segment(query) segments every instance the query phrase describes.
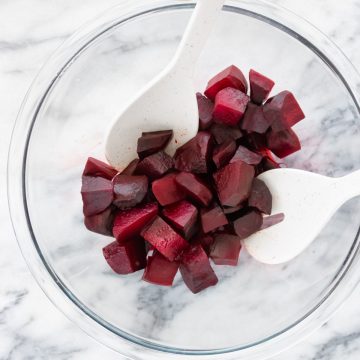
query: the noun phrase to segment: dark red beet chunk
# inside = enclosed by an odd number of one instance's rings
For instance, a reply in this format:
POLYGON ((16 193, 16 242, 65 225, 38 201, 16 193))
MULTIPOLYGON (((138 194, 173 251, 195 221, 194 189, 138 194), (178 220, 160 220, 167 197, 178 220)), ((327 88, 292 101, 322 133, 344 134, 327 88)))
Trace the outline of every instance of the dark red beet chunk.
POLYGON ((206 97, 214 101, 217 94, 219 92, 223 89, 229 87, 237 89, 246 94, 248 89, 247 81, 240 69, 233 65, 225 69, 214 77, 208 82, 207 87, 205 93, 206 97))
POLYGON ((214 242, 214 238, 209 234, 201 234, 194 239, 193 244, 199 244, 202 246, 204 250, 207 254, 209 257, 211 246, 214 242))
POLYGON ((103 177, 110 180, 117 174, 117 170, 116 170, 109 165, 101 161, 91 157, 89 157, 86 164, 83 172, 83 176, 99 177, 103 177))
POLYGON ((274 81, 257 72, 256 71, 251 69, 249 74, 249 78, 251 93, 251 100, 255 103, 261 105, 268 97, 271 91, 275 84, 274 81))
POLYGON ((99 213, 103 211, 109 207, 113 200, 113 188, 111 180, 106 179, 101 177, 83 176, 82 179, 82 185, 81 192, 83 203, 83 212, 85 216, 91 216, 99 213))
POLYGON ((277 132, 271 131, 267 134, 267 141, 268 147, 278 158, 283 158, 301 149, 301 145, 299 140, 295 132, 291 129, 281 131, 277 132))
POLYGON ((272 196, 269 189, 268 188, 264 182, 260 180, 255 178, 253 182, 251 193, 248 201, 248 205, 255 208, 261 212, 267 214, 271 214, 272 204, 272 196))
POLYGON ((211 266, 208 257, 206 253, 200 244, 193 244, 184 252, 180 266, 180 271, 183 279, 188 288, 195 294, 209 287, 217 284, 218 279, 211 266))
POLYGON ((193 174, 185 172, 181 172, 176 176, 175 180, 178 186, 190 197, 199 203, 203 206, 208 206, 210 203, 213 197, 211 192, 206 185, 193 174))
POLYGON ((242 121, 241 120, 240 128, 249 132, 254 132, 262 134, 266 132, 268 129, 270 125, 263 113, 263 111, 262 107, 251 103, 249 103, 242 121))
POLYGON ((155 251, 153 255, 148 258, 146 267, 142 278, 143 280, 156 285, 165 286, 172 286, 174 279, 179 268, 179 262, 172 262, 167 259, 162 255, 159 252, 155 251))
POLYGON ((258 212, 254 210, 253 210, 235 220, 233 223, 235 232, 241 239, 244 239, 248 237, 258 231, 259 231, 262 225, 263 220, 262 215, 258 212))
POLYGON ((156 180, 152 183, 152 190, 158 202, 163 206, 169 205, 179 201, 185 199, 186 195, 179 187, 176 183, 175 180, 177 173, 172 173, 167 175, 160 179, 156 180))
POLYGON ((103 248, 103 254, 110 267, 117 273, 123 275, 135 272, 146 267, 146 260, 145 245, 143 239, 136 238, 124 244, 120 244, 115 241, 103 248))
POLYGON ((156 179, 166 174, 169 170, 173 168, 173 159, 166 153, 161 151, 147 157, 140 161, 136 169, 136 174, 145 175, 152 179, 156 179))
POLYGON ((240 139, 243 135, 239 128, 235 127, 230 127, 225 125, 219 124, 213 124, 211 128, 210 127, 210 131, 214 138, 217 144, 221 144, 227 141, 232 140, 236 140, 240 139))
POLYGON ((236 144, 234 140, 229 140, 218 146, 214 148, 213 155, 213 161, 218 169, 219 168, 220 168, 228 163, 235 153, 236 149, 236 144))
POLYGON ((204 233, 208 233, 220 227, 228 224, 228 221, 222 209, 216 204, 210 208, 206 209, 201 209, 201 222, 204 233))
POLYGON ((213 102, 204 96, 200 93, 196 93, 198 105, 199 113, 199 129, 201 130, 205 130, 209 128, 211 126, 212 122, 212 115, 214 106, 213 102))
POLYGON ((154 203, 143 205, 143 206, 122 211, 118 212, 115 218, 113 230, 113 234, 116 239, 119 243, 122 243, 132 239, 135 236, 139 235, 143 228, 152 220, 157 216, 158 210, 158 205, 154 203))
POLYGON ((277 224, 281 222, 285 219, 285 217, 284 213, 280 213, 269 216, 263 217, 263 221, 262 225, 260 229, 261 230, 268 228, 277 224))
POLYGON ((262 154, 263 158, 263 159, 260 165, 261 171, 262 172, 274 169, 279 168, 281 167, 279 163, 275 160, 270 150, 266 149, 259 152, 262 154))
POLYGON ((232 214, 239 211, 240 210, 244 208, 244 205, 241 204, 241 205, 234 207, 225 207, 223 208, 224 214, 232 214))
POLYGON ((148 180, 146 176, 133 176, 118 174, 112 179, 113 183, 114 197, 113 204, 119 208, 122 209, 133 207, 143 201, 147 193, 148 187, 148 180))
POLYGON ((240 237, 233 235, 224 233, 222 234, 216 234, 214 237, 214 242, 211 247, 210 256, 214 263, 218 265, 222 265, 237 266, 241 247, 240 237))
POLYGON ((121 173, 123 175, 134 175, 135 172, 139 162, 141 161, 138 159, 133 159, 128 165, 121 173))
POLYGON ((194 233, 198 215, 198 211, 195 206, 188 202, 184 200, 177 203, 168 206, 163 210, 163 214, 166 219, 186 238, 191 237, 194 233))
POLYGON ((262 156, 249 150, 243 146, 240 145, 237 149, 234 155, 230 161, 230 163, 234 163, 238 161, 240 161, 244 162, 249 165, 256 165, 260 163, 262 159, 262 156))
POLYGON ((102 212, 98 214, 96 214, 92 216, 86 216, 84 220, 84 223, 87 229, 93 232, 107 236, 112 236, 112 230, 114 218, 114 215, 111 208, 109 206, 109 208, 102 212))
POLYGON ((247 136, 248 147, 251 149, 256 151, 257 152, 261 152, 267 149, 267 139, 266 134, 260 134, 253 132, 254 133, 249 133, 247 136))
POLYGON ((138 139, 137 148, 137 152, 140 159, 142 159, 153 154, 158 152, 166 147, 173 135, 173 130, 162 130, 164 131, 143 132, 141 137, 138 139))
POLYGON ((176 170, 185 171, 196 173, 205 174, 208 172, 208 166, 212 144, 211 138, 211 134, 205 131, 200 131, 195 137, 177 149, 174 157, 176 170))
POLYGON ((249 101, 249 97, 245 94, 237 89, 231 88, 225 88, 216 95, 213 116, 214 121, 218 123, 223 124, 230 126, 235 126, 242 118, 246 110, 247 105, 249 101))
POLYGON ((148 242, 153 245, 156 250, 158 251, 169 260, 173 261, 182 254, 182 253, 189 245, 187 241, 174 231, 172 227, 165 222, 162 218, 158 217, 151 223, 152 224, 141 232, 141 236, 148 242))
POLYGON ((224 167, 213 174, 214 180, 219 198, 220 201, 223 206, 234 207, 238 206, 249 197, 255 172, 253 167, 241 161, 237 161, 224 167))
POLYGON ((305 118, 305 116, 297 101, 292 93, 288 91, 284 91, 270 99, 268 101, 263 108, 264 115, 270 124, 272 129, 277 132, 277 131, 289 129, 297 123, 305 118))

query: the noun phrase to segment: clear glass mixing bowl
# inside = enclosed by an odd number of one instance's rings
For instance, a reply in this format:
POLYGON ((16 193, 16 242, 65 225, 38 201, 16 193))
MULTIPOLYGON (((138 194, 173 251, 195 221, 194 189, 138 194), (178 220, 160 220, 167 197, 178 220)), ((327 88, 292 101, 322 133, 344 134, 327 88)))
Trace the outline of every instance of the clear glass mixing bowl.
MULTIPOLYGON (((15 231, 26 261, 35 277, 50 299, 73 321, 95 338, 132 359, 206 358, 211 359, 261 359, 271 356, 296 342, 323 323, 349 295, 359 278, 359 199, 354 199, 339 210, 312 245, 292 262, 277 266, 266 266, 254 261, 243 250, 238 268, 218 267, 219 285, 195 296, 189 292, 178 277, 173 288, 160 288, 140 281, 141 273, 123 277, 112 274, 102 256, 101 248, 112 240, 88 232, 83 225, 80 191, 81 172, 88 155, 103 157, 103 145, 106 129, 126 101, 166 65, 175 51, 195 3, 172 0, 144 1, 124 1, 81 29, 58 50, 38 75, 27 95, 15 126, 9 158, 9 188, 10 208, 15 231)), ((332 176, 343 175, 360 167, 360 146, 359 77, 343 54, 327 38, 305 21, 279 7, 260 1, 234 1, 228 2, 196 68, 196 88, 203 91, 207 78, 233 62, 246 72, 252 67, 277 81, 274 92, 287 89, 295 93, 308 118, 295 127, 303 144, 303 150, 289 158, 288 165, 332 176)))

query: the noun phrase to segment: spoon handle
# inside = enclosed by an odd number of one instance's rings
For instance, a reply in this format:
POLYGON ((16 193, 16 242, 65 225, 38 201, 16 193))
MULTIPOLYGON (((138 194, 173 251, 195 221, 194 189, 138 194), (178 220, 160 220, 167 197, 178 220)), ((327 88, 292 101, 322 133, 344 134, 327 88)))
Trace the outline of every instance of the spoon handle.
POLYGON ((341 193, 344 199, 344 201, 346 201, 352 198, 360 195, 360 169, 345 176, 344 176, 337 179, 339 181, 341 193))

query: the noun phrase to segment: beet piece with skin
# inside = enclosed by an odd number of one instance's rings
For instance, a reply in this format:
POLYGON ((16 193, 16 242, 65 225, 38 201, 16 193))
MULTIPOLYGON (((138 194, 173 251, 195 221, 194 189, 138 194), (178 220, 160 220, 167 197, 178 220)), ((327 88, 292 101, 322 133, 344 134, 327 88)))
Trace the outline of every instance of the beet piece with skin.
POLYGON ((216 265, 220 265, 237 266, 240 252, 241 248, 241 242, 239 237, 235 235, 224 233, 219 233, 214 236, 214 242, 211 247, 210 253, 210 257, 216 265))
POLYGON ((288 129, 281 131, 277 132, 271 131, 267 134, 267 144, 269 149, 279 158, 283 158, 301 149, 301 145, 299 139, 296 134, 292 129, 288 129))
POLYGON ((167 172, 173 168, 173 159, 168 154, 163 151, 160 151, 145 158, 141 160, 137 166, 135 173, 138 175, 145 175, 152 179, 156 179, 161 177, 167 173, 167 172))
POLYGON ((103 248, 103 255, 107 262, 114 272, 118 273, 123 275, 132 273, 145 268, 146 264, 146 257, 145 246, 144 241, 140 238, 136 238, 124 244, 120 244, 115 241, 103 248))
POLYGON ((275 84, 274 81, 268 78, 252 69, 251 68, 249 75, 250 88, 251 100, 255 103, 259 105, 261 105, 268 97, 271 91, 275 84))
POLYGON ((157 200, 160 204, 160 205, 164 206, 175 203, 184 199, 185 199, 186 195, 185 194, 176 183, 175 179, 177 174, 178 173, 170 173, 162 178, 154 181, 152 184, 152 191, 157 200))
POLYGON ((175 180, 178 186, 190 197, 203 206, 208 206, 212 200, 213 196, 211 192, 207 186, 197 177, 193 174, 185 172, 181 172, 176 176, 175 180))
POLYGON ((223 124, 230 126, 236 126, 241 119, 242 119, 249 101, 249 97, 245 94, 237 89, 229 88, 225 88, 216 95, 214 108, 213 115, 213 120, 218 123, 223 124))
POLYGON ((91 157, 89 157, 87 161, 83 172, 83 176, 98 177, 102 177, 107 179, 110 180, 117 174, 117 170, 113 168, 109 165, 101 161, 91 157))
POLYGON ((200 93, 196 94, 199 112, 199 129, 201 130, 205 130, 209 128, 211 126, 212 122, 212 116, 214 105, 212 101, 200 93))
POLYGON ((200 131, 195 137, 177 149, 174 156, 175 164, 175 168, 180 171, 185 171, 202 174, 206 174, 208 171, 208 166, 210 158, 210 154, 212 149, 212 138, 210 133, 205 131, 200 131))
POLYGON ((249 103, 245 113, 243 119, 240 124, 241 129, 245 130, 249 132, 254 132, 262 134, 266 132, 270 125, 263 113, 263 110, 261 106, 258 106, 252 103, 249 103))
POLYGON ((121 173, 123 175, 134 175, 138 164, 140 161, 139 159, 135 159, 131 161, 127 166, 121 173))
POLYGON ((257 165, 261 162, 262 158, 262 156, 249 150, 245 147, 240 145, 237 149, 233 157, 231 158, 230 163, 234 163, 238 161, 241 161, 249 165, 257 165))
POLYGON ((272 215, 264 217, 263 218, 263 222, 261 227, 260 230, 263 230, 270 227, 278 224, 282 222, 285 218, 285 217, 284 213, 280 213, 272 215))
POLYGON ((138 139, 137 146, 137 152, 140 159, 142 159, 153 154, 158 152, 162 150, 166 147, 173 135, 173 130, 162 130, 164 131, 143 132, 141 137, 138 139))
POLYGON ((169 260, 173 261, 179 257, 182 253, 190 244, 182 237, 169 225, 161 218, 157 217, 152 223, 141 232, 141 236, 148 242, 153 245, 156 250, 158 251, 169 260))
POLYGON ((216 204, 211 207, 207 209, 201 209, 200 213, 202 228, 205 234, 206 234, 220 227, 228 224, 228 221, 221 207, 216 204))
POLYGON ((236 142, 233 140, 229 140, 214 148, 213 155, 213 161, 216 166, 218 169, 227 164, 234 155, 236 150, 236 142))
POLYGON ((112 230, 114 219, 114 214, 110 206, 109 208, 102 212, 98 214, 96 214, 92 216, 86 216, 84 219, 84 223, 87 229, 90 231, 103 235, 108 236, 112 236, 112 230))
POLYGON ((240 217, 233 222, 234 230, 237 235, 242 239, 244 239, 255 233, 261 229, 263 218, 261 214, 255 210, 251 210, 253 211, 250 211, 246 214, 240 217))
POLYGON ((185 251, 182 257, 180 265, 180 271, 183 279, 188 288, 195 294, 209 287, 217 284, 218 279, 211 266, 208 257, 206 253, 200 244, 193 244, 185 251))
POLYGON ((111 180, 106 179, 101 177, 83 176, 82 179, 82 183, 81 192, 83 204, 83 212, 85 216, 91 216, 102 212, 109 207, 113 200, 113 188, 111 180))
POLYGON ((122 243, 132 239, 135 236, 139 235, 143 228, 151 221, 157 216, 158 210, 158 205, 155 203, 150 203, 145 205, 126 210, 119 211, 115 217, 113 229, 113 234, 116 239, 119 243, 122 243))
POLYGON ((264 182, 260 180, 255 178, 253 182, 252 187, 251 193, 248 202, 248 206, 255 208, 261 212, 265 214, 271 214, 272 206, 272 196, 270 191, 264 182))
POLYGON ((206 97, 214 101, 217 94, 219 92, 223 89, 229 87, 237 89, 246 94, 248 89, 247 81, 240 69, 233 65, 232 65, 222 71, 211 79, 208 83, 205 92, 206 97))
POLYGON ((152 284, 163 286, 172 286, 174 279, 179 268, 179 262, 172 262, 167 259, 162 255, 159 252, 155 251, 153 255, 148 258, 146 267, 142 279, 143 280, 152 284))
POLYGON ((235 141, 241 138, 242 138, 243 135, 241 131, 238 127, 230 127, 225 125, 219 124, 213 124, 210 129, 210 131, 214 138, 217 144, 222 144, 227 141, 233 140, 235 141))
POLYGON ((133 176, 118 174, 112 179, 113 185, 114 197, 113 204, 119 208, 122 209, 133 207, 142 202, 145 197, 147 193, 148 187, 148 180, 146 176, 133 176))
POLYGON ((220 201, 223 206, 234 207, 238 206, 250 196, 252 183, 254 177, 255 171, 253 167, 241 161, 237 161, 227 165, 213 174, 215 184, 220 201))

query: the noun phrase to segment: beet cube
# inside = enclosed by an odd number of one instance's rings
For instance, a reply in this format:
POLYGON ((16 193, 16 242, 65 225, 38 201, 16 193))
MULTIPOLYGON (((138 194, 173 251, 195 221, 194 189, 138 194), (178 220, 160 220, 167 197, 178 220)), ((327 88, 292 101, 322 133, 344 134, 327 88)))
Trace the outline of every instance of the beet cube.
POLYGON ((198 215, 198 211, 195 206, 184 200, 177 203, 167 206, 163 211, 164 216, 170 223, 176 229, 186 238, 188 238, 192 236, 194 232, 197 220, 198 215))
POLYGON ((207 209, 201 209, 200 215, 201 219, 202 228, 204 232, 204 233, 208 233, 220 227, 228 224, 228 221, 222 209, 216 204, 211 207, 207 209))
POLYGON ((188 288, 195 294, 209 287, 217 284, 218 279, 211 266, 208 257, 206 253, 200 244, 192 244, 184 253, 180 265, 180 271, 183 279, 188 288))
POLYGON ((215 164, 217 168, 221 168, 223 166, 227 164, 234 155, 236 150, 236 144, 234 140, 229 140, 216 147, 215 148, 213 152, 213 161, 215 164))
POLYGON ((255 208, 261 212, 267 214, 271 214, 272 204, 272 196, 269 189, 268 188, 264 182, 260 180, 255 178, 253 182, 252 187, 251 193, 248 201, 248 205, 255 208))
POLYGON ((89 157, 87 161, 83 172, 83 176, 100 177, 102 177, 110 180, 117 174, 117 170, 116 170, 109 165, 101 161, 91 157, 89 157))
POLYGON ((169 205, 179 201, 185 199, 186 195, 179 187, 176 183, 175 178, 178 173, 172 173, 167 175, 160 179, 156 180, 152 183, 152 191, 156 198, 159 203, 163 206, 169 205))
POLYGON ((262 159, 262 156, 249 150, 243 146, 240 145, 237 149, 233 157, 231 158, 230 163, 234 163, 238 161, 240 161, 244 162, 249 165, 256 165, 260 163, 262 159))
POLYGON ((107 236, 112 236, 112 230, 114 218, 114 215, 111 208, 109 206, 109 208, 102 212, 98 214, 96 214, 92 216, 86 216, 84 220, 84 223, 87 229, 90 231, 107 236))
POLYGON ((106 179, 101 177, 83 176, 82 179, 82 185, 81 192, 83 204, 83 212, 85 216, 91 216, 102 212, 109 207, 113 200, 113 188, 111 180, 106 179))
POLYGON ((216 265, 222 265, 237 266, 241 247, 240 237, 234 235, 223 233, 214 235, 214 242, 211 247, 210 253, 210 257, 216 265))
POLYGON ((211 126, 212 122, 212 115, 214 106, 213 102, 204 96, 200 93, 196 94, 199 112, 199 129, 201 130, 205 130, 209 128, 211 126))
POLYGON ((155 203, 151 203, 138 207, 118 212, 115 218, 113 230, 113 235, 119 243, 127 242, 126 241, 131 239, 135 236, 139 235, 143 228, 152 220, 157 216, 158 210, 158 205, 155 203))
POLYGON ((253 167, 241 161, 237 161, 227 165, 213 174, 215 184, 220 201, 223 206, 234 207, 238 206, 249 197, 255 172, 253 167))
POLYGON ((295 133, 292 129, 288 129, 281 131, 277 132, 271 131, 267 134, 267 141, 268 147, 278 158, 283 158, 301 149, 301 145, 299 139, 295 133))
POLYGON ((172 262, 167 259, 162 255, 159 252, 155 251, 153 255, 148 258, 146 267, 142 278, 143 280, 156 285, 167 286, 172 286, 172 285, 180 264, 176 261, 172 262))
POLYGON ((196 201, 203 206, 208 206, 211 201, 213 196, 211 192, 205 184, 198 178, 193 174, 185 172, 181 172, 176 176, 175 180, 178 186, 190 197, 196 201))
POLYGON ((261 227, 260 230, 263 230, 270 227, 275 225, 281 222, 285 219, 285 217, 284 213, 280 213, 272 215, 264 217, 263 218, 263 222, 261 227))
POLYGON ((182 171, 187 171, 195 173, 206 174, 208 171, 208 166, 212 144, 211 134, 205 131, 200 131, 195 137, 177 149, 174 156, 175 164, 175 169, 182 171))
POLYGON ((233 65, 225 69, 214 77, 208 82, 207 87, 205 93, 206 97, 214 101, 217 94, 219 92, 223 89, 229 87, 237 89, 246 94, 248 89, 247 81, 240 69, 233 65))
POLYGON ((289 129, 297 123, 305 118, 305 116, 297 101, 292 93, 288 91, 283 91, 277 95, 267 101, 263 108, 263 112, 265 117, 270 124, 272 129, 277 132, 278 131, 289 129))
POLYGON ((248 237, 258 231, 259 231, 262 225, 263 219, 261 214, 255 210, 253 210, 240 217, 233 222, 234 229, 236 234, 242 239, 244 239, 248 237))
POLYGON ((251 103, 249 103, 242 121, 241 120, 240 128, 249 132, 254 132, 262 134, 266 132, 268 129, 270 125, 268 121, 264 116, 262 107, 251 103))
POLYGON ((196 237, 193 241, 193 244, 200 244, 203 248, 207 255, 209 256, 211 248, 212 243, 213 245, 214 239, 210 234, 200 234, 200 235, 196 237))
POLYGON ((279 163, 275 160, 270 150, 266 149, 259 152, 263 155, 263 159, 260 165, 261 171, 262 172, 269 170, 275 169, 281 167, 279 163))
POLYGON ((255 103, 261 105, 268 97, 271 91, 275 84, 274 81, 257 72, 256 71, 251 69, 249 74, 249 78, 251 94, 251 100, 255 103))
POLYGON ((118 174, 112 180, 113 184, 114 196, 113 204, 119 208, 122 209, 133 207, 143 201, 147 193, 148 187, 148 180, 146 176, 133 176, 118 174))
POLYGON ((103 248, 103 253, 104 257, 113 271, 119 274, 123 274, 123 275, 135 272, 146 267, 146 259, 145 246, 144 241, 140 238, 136 238, 124 244, 120 244, 115 241, 103 248))
POLYGON ((243 135, 239 128, 235 127, 230 127, 225 125, 219 124, 213 124, 210 129, 210 131, 214 138, 217 144, 221 144, 227 141, 232 140, 236 140, 240 139, 243 135))
POLYGON ((136 174, 141 175, 145 175, 152 179, 156 179, 161 177, 171 169, 173 168, 173 158, 163 151, 160 151, 145 158, 138 163, 136 170, 136 174))
POLYGON ((141 137, 138 139, 137 146, 137 152, 140 159, 142 159, 153 154, 158 152, 166 147, 173 135, 173 130, 162 130, 164 131, 143 132, 141 137))
POLYGON ((249 101, 249 97, 245 94, 239 90, 229 87, 222 90, 216 95, 213 116, 214 121, 218 123, 223 124, 230 126, 235 126, 242 118, 246 110, 247 105, 249 101))
POLYGON ((123 175, 134 175, 135 172, 139 162, 141 161, 139 159, 135 159, 131 161, 127 166, 121 173, 123 175))

